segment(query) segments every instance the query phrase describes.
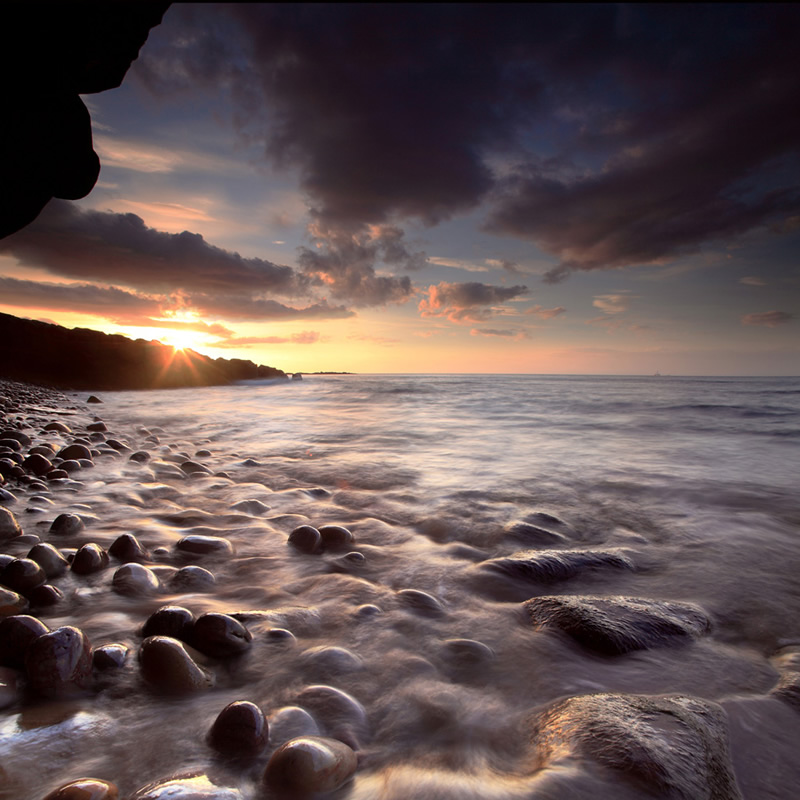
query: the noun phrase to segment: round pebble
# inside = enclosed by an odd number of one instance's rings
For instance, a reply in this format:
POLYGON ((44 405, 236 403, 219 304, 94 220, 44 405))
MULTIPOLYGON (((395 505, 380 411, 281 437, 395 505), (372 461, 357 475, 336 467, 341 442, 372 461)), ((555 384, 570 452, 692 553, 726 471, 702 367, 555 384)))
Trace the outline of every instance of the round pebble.
POLYGON ((142 545, 136 536, 129 533, 124 533, 117 537, 111 545, 108 551, 110 555, 125 563, 130 562, 140 562, 148 560, 148 555, 146 550, 142 545))
POLYGON ((53 534, 67 536, 74 535, 84 530, 85 525, 82 519, 76 514, 65 513, 58 515, 51 525, 49 532, 53 534))
POLYGON ((73 433, 69 426, 64 423, 58 421, 54 421, 49 423, 44 426, 43 430, 48 431, 54 431, 69 434, 73 433))
POLYGON ((163 636, 152 636, 144 639, 139 652, 139 658, 142 676, 146 682, 156 689, 172 694, 182 694, 205 690, 214 684, 213 676, 197 665, 179 640, 163 636))
POLYGON ((160 636, 165 636, 185 641, 189 641, 194 623, 194 615, 188 609, 178 606, 163 606, 153 613, 146 622, 142 631, 143 637, 160 636))
POLYGON ((355 752, 347 745, 335 739, 316 736, 303 736, 288 741, 275 751, 271 757, 264 772, 264 782, 268 787, 281 791, 305 793, 320 792, 331 792, 339 788, 353 776, 357 767, 357 758, 355 752))
POLYGON ((97 670, 102 671, 117 669, 123 666, 127 658, 129 649, 126 645, 119 643, 110 643, 94 649, 92 656, 93 667, 97 670))
POLYGON ((209 612, 198 617, 192 629, 191 642, 196 649, 209 656, 216 658, 227 658, 242 654, 249 648, 252 640, 252 635, 242 623, 230 616, 215 612, 209 612))
POLYGON ((287 542, 302 553, 313 554, 317 552, 321 549, 322 540, 320 532, 312 526, 308 525, 302 525, 291 531, 287 542))
POLYGON ((309 712, 298 706, 285 706, 272 713, 269 718, 270 740, 273 746, 282 744, 291 739, 302 736, 319 735, 320 731, 316 722, 309 712))
POLYGON ((218 715, 209 733, 209 744, 217 751, 228 756, 252 756, 263 750, 267 743, 269 730, 268 724, 261 709, 250 701, 236 701, 225 707, 218 715))
POLYGON ((0 507, 0 539, 9 539, 21 535, 22 531, 13 513, 4 507, 0 507))
POLYGON ((65 626, 40 636, 31 642, 27 650, 25 662, 29 685, 36 693, 48 696, 59 696, 72 694, 90 688, 92 675, 92 658, 90 644, 83 632, 73 626, 65 626))
POLYGON ((69 569, 69 563, 59 551, 52 545, 48 543, 40 543, 34 545, 27 554, 27 558, 36 562, 43 570, 48 578, 53 578, 64 574, 69 569))
POLYGON ((119 796, 117 787, 112 783, 103 780, 92 778, 81 778, 62 785, 48 794, 43 800, 116 800, 119 796))
POLYGON ((325 525, 319 528, 323 548, 333 550, 346 548, 353 544, 354 538, 350 530, 340 525, 325 525))
POLYGON ((223 555, 233 555, 233 547, 230 541, 222 537, 199 535, 188 535, 179 540, 175 548, 183 552, 198 555, 212 554, 223 555))
POLYGON ((216 584, 216 580, 212 572, 206 569, 195 565, 191 565, 179 569, 172 577, 169 584, 171 590, 178 592, 205 592, 213 590, 216 584))
POLYGON ((43 584, 30 591, 28 597, 32 606, 39 607, 47 607, 55 605, 64 599, 64 595, 58 587, 48 584, 43 584))
POLYGON ((38 563, 28 558, 18 558, 7 564, 0 573, 0 581, 7 587, 21 594, 27 595, 34 588, 45 583, 47 579, 47 575, 38 563))
POLYGON ((90 450, 87 446, 80 444, 73 444, 61 449, 57 454, 57 457, 63 460, 78 459, 91 459, 92 455, 90 450))
POLYGON ((11 615, 0 620, 0 665, 20 669, 24 668, 27 649, 34 640, 40 636, 49 632, 49 628, 37 618, 27 615, 11 615))
POLYGON ((109 560, 107 552, 97 544, 93 543, 88 543, 79 548, 74 557, 71 563, 71 570, 77 574, 86 575, 97 572, 108 566, 109 560))
POLYGON ((28 609, 29 605, 28 600, 15 592, 0 586, 0 617, 3 617, 23 613, 28 609))
POLYGON ((440 601, 432 595, 421 590, 413 589, 404 589, 397 592, 397 596, 408 609, 430 616, 438 616, 444 613, 444 608, 440 601))
POLYGON ((116 570, 112 580, 112 587, 114 591, 120 594, 133 596, 151 594, 159 590, 161 584, 153 571, 138 563, 132 562, 123 565, 116 570))
POLYGON ((25 470, 35 475, 41 476, 46 474, 54 468, 51 462, 46 456, 37 453, 31 453, 25 460, 22 465, 25 470))

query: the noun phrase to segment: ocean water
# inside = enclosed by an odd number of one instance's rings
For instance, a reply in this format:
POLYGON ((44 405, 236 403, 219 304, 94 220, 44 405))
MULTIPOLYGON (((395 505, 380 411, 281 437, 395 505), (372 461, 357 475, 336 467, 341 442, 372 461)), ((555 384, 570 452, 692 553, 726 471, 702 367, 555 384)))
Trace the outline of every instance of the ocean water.
POLYGON ((83 538, 107 546, 122 532, 135 533, 148 548, 164 548, 155 563, 180 566, 173 544, 190 532, 228 537, 236 553, 196 561, 216 573, 214 592, 127 598, 110 591, 112 570, 89 581, 67 578, 68 608, 53 611, 47 625, 78 624, 96 644, 119 641, 137 649, 142 622, 162 604, 240 613, 256 637, 247 657, 216 665, 215 689, 185 699, 159 696, 142 685, 133 656, 121 676, 53 721, 25 722, 25 712, 7 714, 0 726, 10 796, 40 797, 57 782, 90 774, 115 781, 124 792, 184 770, 201 770, 255 799, 264 761, 235 769, 215 761, 204 738, 217 713, 232 700, 251 700, 268 714, 294 704, 309 685, 327 684, 349 693, 363 705, 367 721, 318 719, 320 728, 350 742, 359 752, 359 773, 336 797, 461 799, 686 797, 676 789, 659 793, 614 769, 569 754, 542 767, 527 719, 562 698, 593 694, 684 695, 718 703, 725 711, 730 757, 742 797, 751 800, 800 796, 800 711, 770 693, 800 662, 800 379, 469 375, 311 375, 300 381, 185 390, 103 393, 97 412, 117 438, 152 454, 149 465, 103 457, 68 490, 54 490, 38 533, 61 511, 78 511, 90 522, 83 538), (535 628, 521 606, 526 599, 542 596, 628 596, 692 604, 708 616, 711 628, 701 636, 617 655, 599 654, 560 631, 535 628), (487 568, 486 562, 541 551, 611 553, 625 564, 605 563, 552 579, 487 568), (343 524, 354 534, 353 558, 341 553, 299 554, 286 544, 289 532, 299 525, 343 524), (189 480, 175 475, 175 464, 188 456, 216 474, 189 480), (279 642, 267 634, 271 628, 289 629, 295 638, 279 642))

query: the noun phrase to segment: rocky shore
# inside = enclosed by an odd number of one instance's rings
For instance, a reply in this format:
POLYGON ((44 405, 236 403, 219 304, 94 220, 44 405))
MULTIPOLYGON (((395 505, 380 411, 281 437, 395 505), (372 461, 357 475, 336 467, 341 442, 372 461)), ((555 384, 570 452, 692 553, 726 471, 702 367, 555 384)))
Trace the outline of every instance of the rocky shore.
MULTIPOLYGON (((763 719, 781 720, 785 731, 800 730, 800 647, 789 647, 772 659, 773 689, 755 698, 717 702, 688 693, 580 692, 543 703, 524 701, 529 674, 518 666, 523 653, 553 667, 553 653, 576 653, 602 670, 609 659, 690 647, 708 637, 714 621, 701 606, 626 595, 558 594, 564 582, 600 575, 629 575, 641 570, 641 561, 630 547, 575 548, 569 524, 546 512, 503 531, 515 552, 490 558, 466 544, 441 549, 463 567, 464 604, 483 604, 469 637, 452 606, 421 585, 390 589, 378 577, 393 547, 399 559, 407 540, 374 519, 353 527, 324 517, 326 488, 310 487, 274 492, 274 507, 264 501, 266 488, 247 481, 255 462, 244 454, 216 453, 211 442, 175 442, 163 427, 107 426, 101 397, 80 397, 6 380, 0 384, 0 744, 9 755, 1 767, 0 798, 42 800, 252 800, 325 796, 383 800, 406 798, 521 800, 568 798, 759 800, 765 793, 742 791, 740 774, 763 719), (507 718, 494 719, 495 693, 503 691, 519 706, 507 718), (420 742, 434 731, 442 752, 425 752, 420 742), (397 689, 410 680, 418 691, 397 689)), ((771 682, 765 667, 749 665, 750 681, 771 682)), ((756 767, 755 787, 765 784, 756 767)))

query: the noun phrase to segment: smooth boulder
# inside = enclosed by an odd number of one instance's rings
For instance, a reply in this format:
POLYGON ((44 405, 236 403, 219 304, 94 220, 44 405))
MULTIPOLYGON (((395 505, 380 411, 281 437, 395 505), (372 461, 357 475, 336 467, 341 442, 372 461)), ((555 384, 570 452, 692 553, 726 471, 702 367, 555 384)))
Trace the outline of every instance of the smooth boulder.
POLYGON ((269 726, 260 708, 250 701, 235 701, 226 706, 218 715, 209 732, 209 744, 217 751, 224 755, 232 757, 246 757, 256 755, 265 748, 269 737, 269 726))
POLYGON ((13 513, 5 507, 0 506, 0 539, 9 539, 14 538, 22 534, 22 530, 13 513))
POLYGON ((92 678, 92 655, 89 641, 82 631, 72 626, 64 626, 42 635, 33 640, 27 649, 25 661, 29 685, 36 693, 46 696, 55 697, 78 693, 90 687, 92 678))
POLYGON ((139 650, 139 659, 142 677, 152 688, 171 694, 187 694, 207 689, 214 685, 214 677, 197 664, 180 641, 164 636, 152 636, 144 640, 139 650))
POLYGON ((252 640, 252 635, 242 623, 230 616, 216 612, 209 612, 198 617, 194 624, 191 635, 191 644, 203 654, 216 658, 227 658, 243 654, 250 647, 252 640))
POLYGON ((302 793, 331 792, 345 784, 355 773, 357 766, 357 758, 355 752, 349 746, 338 740, 319 736, 304 736, 290 740, 277 749, 271 757, 265 769, 263 778, 266 786, 273 790, 302 793))

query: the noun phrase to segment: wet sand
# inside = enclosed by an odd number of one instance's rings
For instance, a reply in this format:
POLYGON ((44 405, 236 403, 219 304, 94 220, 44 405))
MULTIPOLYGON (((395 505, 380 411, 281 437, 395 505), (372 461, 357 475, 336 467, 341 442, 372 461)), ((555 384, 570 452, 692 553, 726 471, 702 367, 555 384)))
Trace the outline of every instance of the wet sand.
MULTIPOLYGON (((3 504, 20 528, 4 517, 3 615, 37 617, 51 632, 73 626, 87 641, 57 645, 72 652, 70 670, 45 650, 47 634, 6 636, 0 710, 0 797, 39 799, 71 781, 90 777, 117 787, 121 798, 255 798, 321 795, 342 798, 497 798, 788 798, 800 784, 800 767, 795 756, 800 729, 800 642, 781 637, 781 619, 721 619, 718 607, 704 601, 702 564, 692 564, 692 543, 658 542, 658 531, 621 531, 609 540, 546 507, 511 526, 454 539, 431 517, 412 525, 413 497, 393 504, 379 488, 358 492, 329 482, 306 486, 277 474, 267 483, 259 461, 203 440, 180 440, 166 427, 104 422, 104 406, 81 397, 3 382, 4 432, 23 434, 0 458, 6 458, 3 504), (51 563, 47 591, 17 563, 43 542, 51 544, 71 563, 61 571, 51 563), (689 599, 659 598, 653 576, 673 572, 673 583, 692 587, 689 599), (185 608, 188 618, 154 619, 162 606, 185 608), (89 455, 60 461, 56 454, 76 443, 89 455), (311 748, 321 769, 290 748, 311 748), (234 702, 246 703, 217 724, 220 712, 234 702)), ((787 541, 785 570, 774 553, 776 581, 790 580, 798 544, 787 541)), ((113 790, 97 783, 92 798, 114 797, 113 790)))

